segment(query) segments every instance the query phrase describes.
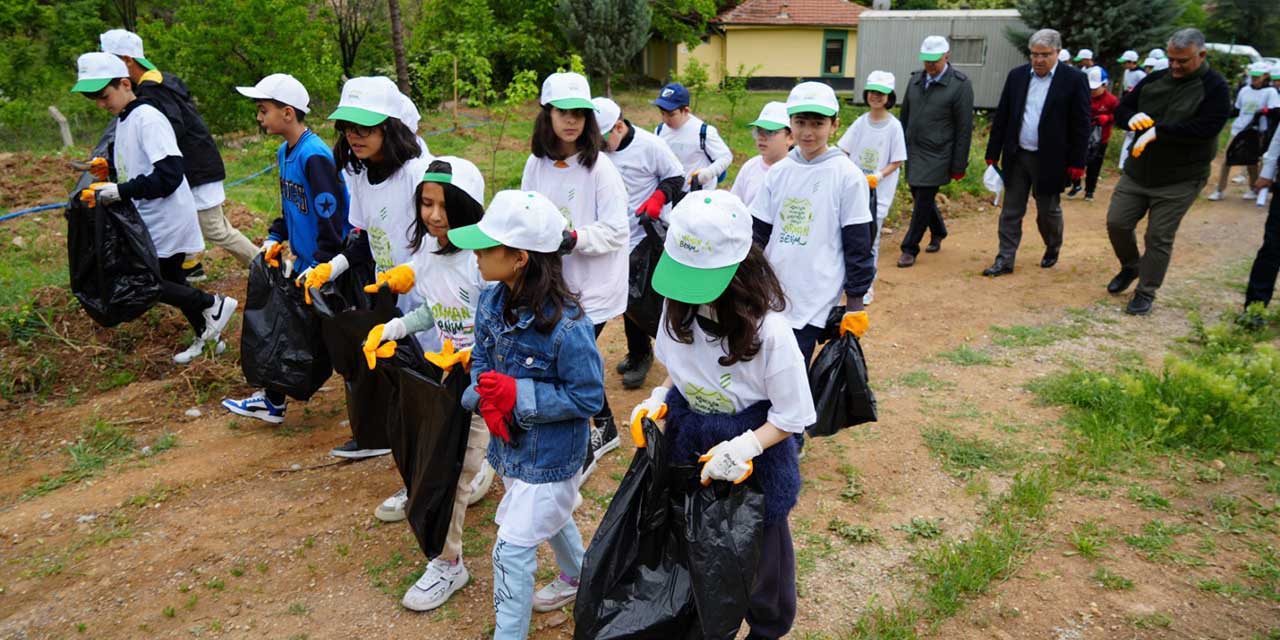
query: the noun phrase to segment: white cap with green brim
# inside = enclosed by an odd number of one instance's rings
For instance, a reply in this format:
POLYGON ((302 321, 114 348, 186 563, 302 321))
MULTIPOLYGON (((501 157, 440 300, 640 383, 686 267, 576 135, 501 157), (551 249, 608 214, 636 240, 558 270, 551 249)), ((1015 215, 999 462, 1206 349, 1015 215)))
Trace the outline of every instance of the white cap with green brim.
POLYGON ((876 70, 871 72, 868 76, 866 84, 864 88, 868 91, 873 91, 885 94, 893 94, 896 84, 896 79, 893 73, 885 71, 876 70))
POLYGON ((950 50, 949 43, 945 37, 941 36, 931 35, 924 39, 920 48, 919 59, 926 62, 932 62, 940 60, 950 50))
POLYGON ((776 131, 790 126, 787 108, 787 104, 779 101, 770 101, 764 105, 757 119, 751 122, 748 126, 755 127, 771 131, 776 131))
POLYGON ((1156 58, 1154 61, 1154 70, 1164 70, 1169 68, 1169 62, 1167 58, 1156 58))
POLYGON ((1089 49, 1080 49, 1077 54, 1074 58, 1074 61, 1091 60, 1093 59, 1093 52, 1089 49))
POLYGON ((655 291, 664 297, 689 304, 707 304, 719 298, 731 282, 741 262, 747 257, 752 245, 752 216, 750 210, 736 195, 724 190, 696 192, 684 198, 670 213, 670 225, 664 243, 664 251, 654 271, 652 283, 655 291))
POLYGON ((362 126, 374 126, 383 122, 389 117, 400 117, 402 113, 401 95, 395 83, 385 76, 370 76, 349 79, 343 86, 339 105, 335 111, 327 119, 347 121, 362 126))
POLYGON ((1271 65, 1265 61, 1258 61, 1250 64, 1248 68, 1248 75, 1258 77, 1266 75, 1270 73, 1272 69, 1271 65))
POLYGON ((826 116, 834 116, 838 114, 839 106, 834 90, 825 83, 811 81, 801 83, 795 86, 790 93, 786 102, 787 115, 795 115, 801 113, 815 113, 826 116))
POLYGON ((578 109, 594 109, 591 99, 589 84, 586 78, 580 74, 569 72, 552 73, 545 79, 541 89, 540 104, 544 106, 549 105, 565 110, 578 109))
POLYGON ((416 134, 421 120, 421 116, 419 110, 413 102, 407 95, 401 94, 399 98, 400 113, 397 117, 407 127, 416 134))
POLYGON ((1148 57, 1158 60, 1160 59, 1164 59, 1167 57, 1165 51, 1160 48, 1153 48, 1148 55, 1148 57))
POLYGON ((482 207, 484 203, 484 179, 478 168, 471 162, 465 159, 453 156, 441 156, 435 158, 431 163, 442 162, 450 164, 450 172, 439 171, 435 172, 429 171, 422 176, 422 182, 430 182, 442 184, 450 184, 462 191, 482 207))
POLYGON ((139 65, 148 70, 155 70, 156 66, 145 58, 142 39, 135 33, 122 29, 114 29, 100 34, 100 45, 101 51, 118 56, 127 56, 135 60, 139 65))
POLYGON ((1152 57, 1148 57, 1142 62, 1141 66, 1146 67, 1154 67, 1158 61, 1158 60, 1152 57))
POLYGON ((621 118, 621 108, 612 100, 605 97, 597 97, 590 100, 596 112, 596 120, 600 131, 602 135, 607 135, 608 133, 621 118))
POLYGON ((1126 50, 1118 59, 1117 61, 1122 63, 1129 62, 1137 62, 1139 59, 1139 54, 1134 50, 1126 50))
POLYGON ((114 79, 129 77, 128 69, 123 61, 114 54, 102 52, 91 52, 79 56, 77 64, 78 73, 75 85, 71 88, 71 92, 94 93, 101 90, 114 79))
POLYGON ((484 249, 499 246, 542 253, 555 253, 563 242, 563 233, 566 227, 566 219, 547 197, 539 193, 531 191, 506 190, 497 193, 479 223, 450 230, 448 236, 450 243, 462 249, 471 250, 484 249))
POLYGON ((291 107, 304 114, 309 113, 309 94, 301 82, 289 74, 278 73, 266 76, 255 85, 250 87, 236 86, 237 93, 255 100, 273 100, 291 107))

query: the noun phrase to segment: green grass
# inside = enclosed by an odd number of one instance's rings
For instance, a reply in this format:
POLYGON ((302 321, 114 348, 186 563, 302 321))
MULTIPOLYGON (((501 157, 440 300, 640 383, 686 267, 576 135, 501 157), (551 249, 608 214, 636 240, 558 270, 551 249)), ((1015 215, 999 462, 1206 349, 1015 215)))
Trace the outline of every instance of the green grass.
POLYGON ((1132 580, 1111 571, 1103 567, 1098 567, 1091 578, 1099 585, 1106 589, 1110 590, 1121 591, 1132 590, 1134 586, 1132 580))
POLYGON ((1161 495, 1152 488, 1137 484, 1129 486, 1128 493, 1128 498, 1143 508, 1150 510, 1168 510, 1170 506, 1169 500, 1161 495))
POLYGON ((832 518, 828 524, 828 530, 847 542, 858 545, 882 542, 882 536, 876 529, 868 526, 851 524, 837 518, 832 518))
POLYGON ((1112 534, 1111 530, 1103 530, 1100 521, 1095 519, 1086 521, 1076 526, 1068 535, 1068 541, 1075 550, 1076 554, 1083 558, 1091 560, 1099 558, 1106 547, 1112 534))
POLYGON ((104 470, 110 464, 133 454, 136 448, 134 440, 121 428, 101 418, 96 418, 92 424, 85 428, 80 437, 73 443, 66 447, 65 451, 70 459, 62 472, 53 476, 47 476, 23 494, 24 499, 40 496, 67 485, 95 476, 104 470))
POLYGON ((902 375, 897 381, 897 383, 909 388, 922 389, 933 391, 954 387, 954 383, 940 379, 930 372, 923 370, 917 370, 902 375))
MULTIPOLYGON (((14 219, 3 223, 5 227, 0 233, 4 257, 0 262, 0 310, 12 311, 16 309, 28 308, 33 292, 47 286, 69 286, 66 249, 64 243, 50 235, 51 228, 65 232, 65 225, 58 210, 51 210, 14 219), (12 239, 19 236, 26 240, 23 247, 12 244, 12 239)), ((0 213, 8 212, 6 207, 0 213)), ((6 324, 0 318, 0 325, 6 324)))
POLYGON ((982 351, 973 348, 966 344, 962 344, 957 348, 939 353, 939 357, 947 361, 960 366, 969 366, 988 365, 992 363, 991 357, 982 351))
POLYGON ((907 523, 892 526, 893 529, 904 533, 907 537, 908 541, 913 542, 922 539, 932 539, 941 536, 943 532, 940 519, 934 520, 921 517, 914 517, 907 523))
POLYGON ((1080 321, 1070 321, 1065 323, 1036 326, 1015 325, 1006 327, 994 326, 990 329, 995 335, 992 340, 995 345, 1008 348, 1041 347, 1047 346, 1059 341, 1078 338, 1084 335, 1086 325, 1080 321))
POLYGON ((1174 544, 1176 537, 1190 533, 1190 527, 1182 524, 1169 524, 1157 519, 1144 524, 1140 533, 1126 535, 1124 539, 1125 543, 1144 554, 1147 559, 1154 561, 1171 558, 1168 549, 1174 544))
POLYGON ((1131 618, 1131 623, 1136 627, 1142 629, 1163 629, 1171 626, 1172 620, 1168 615, 1159 612, 1155 613, 1135 616, 1131 618))
POLYGON ((922 437, 926 446, 934 456, 941 461, 945 470, 958 477, 967 478, 975 471, 983 469, 999 471, 1011 467, 1018 456, 1006 448, 979 438, 957 435, 950 431, 938 428, 923 430, 922 437))
POLYGON ((852 465, 846 463, 839 466, 839 471, 845 478, 845 486, 839 495, 842 499, 852 503, 857 503, 865 495, 865 490, 861 482, 861 476, 857 469, 852 465))

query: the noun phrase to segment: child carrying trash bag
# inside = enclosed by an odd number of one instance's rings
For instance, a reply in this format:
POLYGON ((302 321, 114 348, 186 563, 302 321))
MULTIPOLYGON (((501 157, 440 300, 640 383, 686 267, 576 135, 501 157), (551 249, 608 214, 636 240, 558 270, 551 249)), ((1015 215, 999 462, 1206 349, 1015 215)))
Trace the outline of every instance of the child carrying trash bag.
POLYGON ((673 209, 664 253, 654 273, 654 288, 668 299, 655 347, 657 359, 666 366, 670 377, 631 413, 634 438, 643 417, 665 418, 664 436, 672 463, 701 462, 701 482, 723 481, 741 483, 753 475, 764 491, 764 524, 762 546, 745 618, 750 628, 749 638, 781 638, 790 631, 796 611, 795 557, 787 518, 797 499, 801 485, 795 437, 816 419, 803 356, 783 311, 786 304, 782 287, 760 248, 752 244, 752 213, 738 197, 724 191, 691 194, 673 209))
MULTIPOLYGON (((372 327, 363 347, 370 365, 375 364, 377 352, 395 348, 395 341, 425 333, 429 360, 447 372, 456 364, 468 362, 474 341, 476 306, 486 285, 480 274, 475 254, 449 242, 449 229, 474 225, 483 217, 484 180, 476 165, 462 158, 443 156, 432 161, 414 193, 414 205, 419 214, 410 228, 409 244, 413 254, 412 261, 379 274, 367 292, 384 285, 401 296, 415 291, 423 304, 406 315, 372 327)), ((469 575, 462 561, 462 535, 466 508, 483 498, 493 479, 494 469, 484 460, 490 434, 478 414, 471 417, 462 472, 458 481, 448 534, 442 553, 429 561, 421 578, 407 590, 402 599, 403 607, 417 612, 437 609, 468 582, 469 575)), ((407 489, 403 488, 376 507, 375 518, 389 522, 406 520, 407 489)))
POLYGON ((506 490, 495 516, 498 529, 493 555, 495 640, 521 640, 527 637, 533 609, 544 612, 560 608, 575 600, 584 551, 581 536, 573 517, 580 481, 588 454, 590 419, 603 407, 603 361, 596 347, 592 323, 564 278, 560 252, 564 238, 565 219, 549 198, 533 191, 499 191, 478 224, 449 230, 448 241, 459 248, 475 250, 481 277, 496 284, 484 290, 477 304, 471 366, 471 384, 462 397, 463 406, 480 414, 491 434, 487 458, 502 479, 506 490), (560 571, 556 580, 534 593, 538 546, 549 541, 560 571))

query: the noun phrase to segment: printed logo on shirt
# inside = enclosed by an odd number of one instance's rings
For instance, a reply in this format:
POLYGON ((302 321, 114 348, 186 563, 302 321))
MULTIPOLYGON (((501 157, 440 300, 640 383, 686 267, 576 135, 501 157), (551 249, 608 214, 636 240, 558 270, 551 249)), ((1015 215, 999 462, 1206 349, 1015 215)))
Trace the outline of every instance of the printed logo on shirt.
POLYGON ((308 215, 308 204, 305 195, 305 187, 298 183, 281 178, 280 183, 282 200, 293 204, 302 215, 308 215))
POLYGON ((373 227, 367 230, 369 245, 376 264, 379 271, 385 270, 395 266, 393 262, 391 250, 391 243, 389 237, 383 229, 377 227, 373 227))
POLYGON ((728 390, 731 385, 732 381, 732 375, 729 373, 725 373, 720 376, 719 383, 722 388, 728 390))
POLYGON ((878 170, 880 162, 880 150, 873 147, 864 148, 860 153, 856 163, 865 173, 874 172, 878 170))
POLYGON ((568 207, 560 207, 559 211, 564 218, 566 222, 566 229, 569 231, 573 231, 575 227, 574 226, 571 213, 568 207))
POLYGON ((734 413, 732 402, 722 392, 712 389, 706 389, 692 383, 686 383, 683 392, 691 407, 696 412, 702 414, 730 414, 734 413))
POLYGON ((472 310, 466 307, 445 306, 438 303, 431 304, 431 310, 434 317, 436 326, 443 335, 454 339, 455 348, 464 348, 458 343, 457 336, 470 336, 474 334, 474 323, 472 310))
POLYGON ((457 292, 458 298, 466 304, 470 305, 471 303, 469 290, 465 288, 459 288, 457 292))
POLYGON ((783 201, 778 215, 782 223, 779 239, 780 244, 789 244, 801 246, 807 246, 813 218, 813 208, 810 200, 803 198, 787 198, 783 201))

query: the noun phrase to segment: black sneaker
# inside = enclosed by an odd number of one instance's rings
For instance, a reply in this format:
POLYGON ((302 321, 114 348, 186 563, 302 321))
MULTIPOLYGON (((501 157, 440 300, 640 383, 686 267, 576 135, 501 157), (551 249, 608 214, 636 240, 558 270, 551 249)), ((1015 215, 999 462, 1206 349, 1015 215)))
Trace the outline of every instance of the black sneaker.
POLYGON ((599 460, 606 454, 620 446, 620 440, 613 415, 602 418, 593 418, 590 433, 589 451, 584 466, 582 477, 582 483, 593 473, 599 460))
POLYGON ((1127 315, 1144 316, 1151 314, 1154 299, 1153 295, 1143 293, 1139 291, 1134 294, 1124 311, 1127 315))
POLYGON ((1085 196, 1084 197, 1084 201, 1088 202, 1092 202, 1094 199, 1094 194, 1091 192, 1086 192, 1085 196))
POLYGON ((360 447, 353 438, 341 446, 331 449, 329 456, 347 459, 359 460, 382 456, 391 453, 391 449, 365 449, 360 447))
POLYGON ((644 386, 647 375, 651 368, 654 360, 652 352, 642 358, 635 360, 629 355, 627 359, 635 364, 622 374, 622 384, 624 389, 631 390, 637 389, 644 386))
POLYGON ((183 269, 184 277, 187 282, 202 282, 207 280, 207 276, 203 268, 202 263, 197 263, 189 269, 183 269))
POLYGON ((1082 187, 1078 184, 1074 184, 1071 188, 1067 194, 1067 197, 1074 197, 1082 191, 1082 187))

